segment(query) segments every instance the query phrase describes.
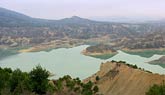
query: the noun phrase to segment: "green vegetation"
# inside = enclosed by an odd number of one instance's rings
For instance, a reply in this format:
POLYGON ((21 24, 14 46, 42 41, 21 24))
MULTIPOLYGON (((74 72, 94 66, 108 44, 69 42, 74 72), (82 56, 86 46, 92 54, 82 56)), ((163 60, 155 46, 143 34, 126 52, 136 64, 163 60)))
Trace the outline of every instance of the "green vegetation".
POLYGON ((113 60, 110 62, 115 63, 113 62, 119 63, 117 64, 123 63, 129 67, 136 69, 140 69, 142 68, 138 68, 137 65, 129 64, 124 61, 117 61, 113 60))
POLYGON ((165 50, 144 50, 140 51, 123 51, 129 54, 135 55, 139 55, 139 56, 148 58, 153 56, 154 54, 165 55, 165 50))
POLYGON ((96 81, 99 81, 100 79, 100 77, 98 76, 96 76, 96 81))
POLYGON ((46 70, 41 68, 41 66, 37 66, 37 67, 33 69, 30 73, 24 72, 20 71, 22 70, 17 69, 13 71, 9 68, 3 68, 5 69, 0 68, 0 76, 1 74, 0 81, 1 79, 0 84, 0 95, 32 95, 37 94, 42 95, 46 93, 49 93, 49 89, 51 88, 48 82, 49 81, 48 78, 49 74, 46 70))
POLYGON ((146 95, 165 95, 165 84, 163 80, 163 83, 161 85, 157 85, 155 84, 151 87, 150 88, 148 92, 146 92, 146 95))
POLYGON ((90 81, 86 83, 82 83, 80 79, 78 78, 73 79, 68 75, 65 76, 61 78, 58 78, 60 79, 54 81, 56 94, 59 95, 65 95, 69 94, 68 95, 74 94, 72 95, 95 95, 99 90, 99 88, 90 81), (67 92, 67 94, 65 93, 67 92))
POLYGON ((23 72, 19 69, 17 69, 13 71, 9 68, 3 68, 5 69, 0 68, 0 95, 55 95, 53 94, 58 95, 95 95, 99 90, 99 89, 95 84, 90 81, 86 83, 80 82, 82 81, 78 78, 73 79, 68 75, 65 76, 56 80, 49 80, 48 78, 50 74, 47 70, 42 68, 41 66, 38 66, 28 73, 27 72, 23 72))
POLYGON ((136 65, 126 63, 125 61, 117 61, 113 60, 110 62, 114 63, 118 63, 118 65, 122 63, 128 66, 129 67, 136 69, 138 69, 149 73, 153 73, 149 71, 144 69, 145 68, 141 68, 136 65))
POLYGON ((37 66, 36 68, 32 70, 29 74, 30 76, 29 75, 30 79, 29 77, 31 83, 33 84, 31 86, 33 90, 32 91, 37 93, 38 94, 45 94, 47 92, 49 84, 48 86, 48 82, 49 72, 44 69, 43 70, 41 66, 37 66))
POLYGON ((138 69, 137 65, 127 64, 126 65, 128 66, 135 69, 138 69))
POLYGON ((95 58, 97 58, 105 60, 110 58, 116 55, 116 53, 114 54, 109 54, 97 55, 88 55, 95 58))

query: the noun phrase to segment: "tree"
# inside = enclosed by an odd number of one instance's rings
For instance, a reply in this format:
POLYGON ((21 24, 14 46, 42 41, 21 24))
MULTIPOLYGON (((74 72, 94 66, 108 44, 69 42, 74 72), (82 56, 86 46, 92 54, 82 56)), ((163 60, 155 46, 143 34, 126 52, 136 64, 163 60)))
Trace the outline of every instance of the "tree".
POLYGON ((3 89, 4 89, 10 77, 10 74, 2 69, 0 67, 0 95, 1 95, 2 88, 3 89))
POLYGON ((20 94, 24 92, 26 90, 30 90, 29 87, 29 86, 28 82, 29 78, 27 73, 23 73, 20 69, 16 69, 16 71, 15 69, 11 75, 9 82, 10 92, 14 93, 15 94, 20 94))
POLYGON ((93 88, 93 84, 90 80, 88 83, 84 84, 83 85, 82 94, 85 95, 93 95, 92 86, 93 88))
POLYGON ((164 81, 161 85, 157 85, 155 84, 150 88, 148 92, 146 92, 146 95, 165 95, 165 86, 164 81))
POLYGON ((49 76, 49 72, 44 69, 39 65, 35 68, 29 73, 30 77, 30 81, 32 89, 32 91, 36 93, 41 95, 46 93, 47 92, 49 87, 48 88, 49 84, 48 82, 49 82, 48 78, 49 76))
POLYGON ((100 79, 100 77, 98 76, 96 76, 96 81, 99 81, 100 79))
POLYGON ((93 90, 95 94, 96 93, 99 91, 99 90, 98 86, 94 86, 93 90))

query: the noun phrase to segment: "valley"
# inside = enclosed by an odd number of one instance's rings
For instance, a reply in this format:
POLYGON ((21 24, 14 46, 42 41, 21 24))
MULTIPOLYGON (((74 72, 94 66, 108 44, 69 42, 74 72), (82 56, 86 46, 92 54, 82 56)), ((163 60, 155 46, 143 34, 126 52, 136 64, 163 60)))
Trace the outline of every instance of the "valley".
MULTIPOLYGON (((34 18, 17 12, 2 8, 0 8, 0 74, 3 75, 2 80, 7 82, 4 86, 0 81, 0 95, 1 95, 1 92, 10 94, 16 92, 9 91, 8 87, 13 86, 6 84, 9 82, 14 81, 14 78, 18 79, 17 85, 14 91, 21 90, 23 91, 18 94, 23 93, 23 95, 35 95, 41 91, 35 93, 29 89, 28 90, 23 88, 29 82, 31 75, 29 72, 35 71, 34 67, 38 68, 42 71, 41 65, 46 72, 46 70, 50 71, 46 78, 47 85, 49 81, 53 85, 54 89, 49 89, 56 92, 50 94, 50 91, 45 91, 46 95, 116 95, 151 95, 147 93, 153 85, 160 85, 160 87, 164 87, 163 81, 165 80, 165 20, 148 22, 140 22, 136 23, 96 21, 76 16, 74 16, 57 20, 53 20, 34 18), (19 80, 19 76, 15 78, 15 73, 21 76, 22 80, 19 80), (7 87, 1 91, 2 86, 7 87), (8 77, 8 80, 3 79, 8 77), (47 77, 51 75, 51 77, 47 77)), ((38 72, 41 78, 43 73, 38 72)))

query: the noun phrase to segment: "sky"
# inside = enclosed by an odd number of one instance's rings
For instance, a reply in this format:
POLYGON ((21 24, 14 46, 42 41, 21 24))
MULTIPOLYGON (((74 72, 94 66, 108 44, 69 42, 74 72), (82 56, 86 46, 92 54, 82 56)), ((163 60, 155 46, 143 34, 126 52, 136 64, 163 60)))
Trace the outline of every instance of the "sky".
POLYGON ((78 16, 86 18, 97 18, 111 17, 135 17, 139 16, 143 17, 164 18, 165 18, 165 0, 0 0, 0 7, 6 8, 18 12, 25 14, 29 16, 37 18, 52 19, 59 19, 74 16, 78 16))

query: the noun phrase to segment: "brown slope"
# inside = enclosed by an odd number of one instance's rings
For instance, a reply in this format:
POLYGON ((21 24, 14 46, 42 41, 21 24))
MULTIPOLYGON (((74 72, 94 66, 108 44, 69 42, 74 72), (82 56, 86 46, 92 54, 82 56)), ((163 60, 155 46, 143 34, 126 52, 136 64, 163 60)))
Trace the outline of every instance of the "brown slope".
POLYGON ((129 67, 126 65, 121 63, 111 62, 107 62, 102 64, 101 63, 100 71, 97 72, 97 73, 90 77, 83 81, 85 81, 86 82, 90 80, 97 83, 96 84, 99 86, 100 93, 101 93, 104 95, 145 95, 145 92, 148 91, 149 87, 150 87, 154 84, 160 84, 164 79, 165 81, 165 75, 161 75, 149 73, 141 70, 132 68, 133 67, 129 67), (96 81, 96 76, 99 76, 100 78, 100 80, 98 81, 96 81))

